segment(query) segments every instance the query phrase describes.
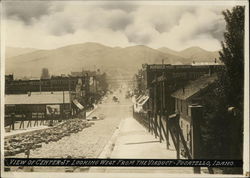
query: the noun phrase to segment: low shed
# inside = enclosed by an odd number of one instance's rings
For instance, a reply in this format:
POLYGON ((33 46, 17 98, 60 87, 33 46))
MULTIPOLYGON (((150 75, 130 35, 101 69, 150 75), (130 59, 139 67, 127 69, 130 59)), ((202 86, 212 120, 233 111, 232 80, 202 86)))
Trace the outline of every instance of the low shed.
POLYGON ((5 95, 5 117, 6 125, 8 122, 8 118, 15 116, 15 120, 33 120, 50 119, 51 117, 56 118, 64 118, 66 113, 70 114, 71 110, 71 105, 70 92, 68 91, 62 92, 64 91, 61 92, 33 92, 26 94, 17 94, 5 95))

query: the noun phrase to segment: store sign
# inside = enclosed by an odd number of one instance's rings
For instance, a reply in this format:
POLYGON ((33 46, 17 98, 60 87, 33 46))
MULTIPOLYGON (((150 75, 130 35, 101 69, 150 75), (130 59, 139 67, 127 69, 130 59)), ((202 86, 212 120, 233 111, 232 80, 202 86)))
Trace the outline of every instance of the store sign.
POLYGON ((165 66, 167 65, 150 65, 149 68, 152 69, 165 69, 165 66))
POLYGON ((60 105, 46 105, 46 111, 47 115, 59 115, 60 113, 60 105))
POLYGON ((177 65, 163 64, 155 64, 153 65, 149 65, 149 69, 155 70, 168 69, 183 69, 192 68, 192 66, 190 65, 177 65))

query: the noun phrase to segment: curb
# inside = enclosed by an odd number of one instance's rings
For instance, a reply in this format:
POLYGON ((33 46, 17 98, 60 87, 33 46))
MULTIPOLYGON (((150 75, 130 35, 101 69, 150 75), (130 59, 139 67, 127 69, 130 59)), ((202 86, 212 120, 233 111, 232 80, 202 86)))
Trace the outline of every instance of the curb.
MULTIPOLYGON (((110 139, 107 143, 102 151, 97 158, 100 159, 109 159, 112 153, 115 146, 115 142, 117 141, 118 136, 120 132, 120 130, 124 123, 125 119, 123 119, 120 123, 118 127, 113 134, 110 139)), ((94 173, 99 173, 97 172, 101 173, 105 172, 106 168, 100 167, 88 167, 88 171, 89 173, 93 172, 94 173)))
POLYGON ((123 126, 125 119, 123 119, 120 123, 118 127, 113 134, 108 142, 105 146, 103 150, 99 155, 98 157, 99 159, 104 158, 110 158, 110 157, 115 146, 115 142, 116 142, 122 126, 123 126))

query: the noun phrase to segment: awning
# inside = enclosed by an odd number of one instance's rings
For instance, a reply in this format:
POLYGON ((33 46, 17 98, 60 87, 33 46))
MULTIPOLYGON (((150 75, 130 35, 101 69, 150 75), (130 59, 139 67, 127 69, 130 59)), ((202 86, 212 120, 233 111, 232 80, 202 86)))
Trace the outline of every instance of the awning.
POLYGON ((141 105, 143 105, 148 101, 149 97, 150 96, 144 96, 139 102, 138 104, 141 105))
POLYGON ((85 109, 84 108, 76 99, 74 101, 73 99, 73 103, 81 110, 85 109))
POLYGON ((140 95, 137 99, 136 97, 136 102, 138 102, 143 96, 144 95, 140 95))
POLYGON ((143 112, 143 105, 148 101, 149 97, 150 96, 145 95, 141 95, 139 99, 134 105, 134 111, 137 112, 143 112))

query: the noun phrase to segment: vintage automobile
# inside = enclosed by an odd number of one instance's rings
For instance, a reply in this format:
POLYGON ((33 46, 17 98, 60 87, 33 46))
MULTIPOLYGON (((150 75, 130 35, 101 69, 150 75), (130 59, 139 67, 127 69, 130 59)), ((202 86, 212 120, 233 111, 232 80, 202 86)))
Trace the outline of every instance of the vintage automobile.
POLYGON ((119 99, 115 96, 113 96, 113 101, 119 103, 119 99))

